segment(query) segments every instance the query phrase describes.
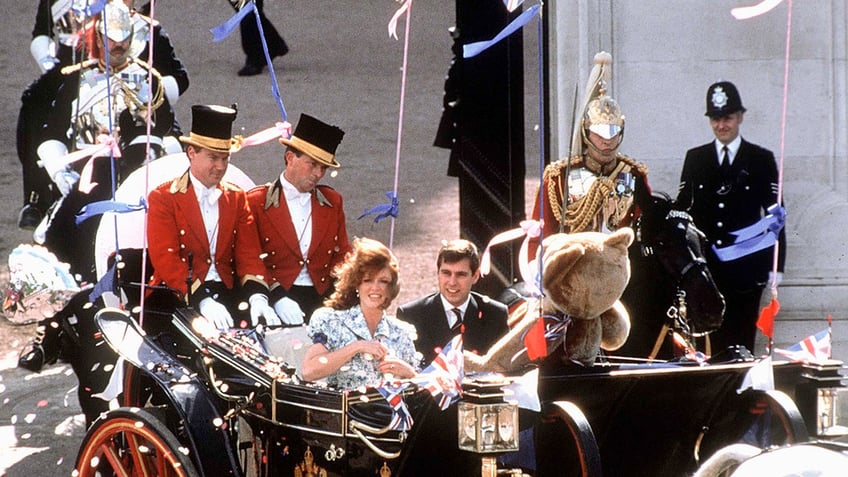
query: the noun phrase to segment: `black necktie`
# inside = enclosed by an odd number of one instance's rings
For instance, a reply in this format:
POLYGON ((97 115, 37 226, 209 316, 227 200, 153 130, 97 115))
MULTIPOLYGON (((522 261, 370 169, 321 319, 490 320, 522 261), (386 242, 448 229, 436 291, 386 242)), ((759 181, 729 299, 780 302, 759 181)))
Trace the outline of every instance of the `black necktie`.
POLYGON ((458 308, 452 308, 451 312, 453 312, 457 319, 453 326, 451 327, 451 331, 454 332, 458 332, 461 330, 462 322, 462 314, 460 309, 458 308))
POLYGON ((723 154, 720 169, 723 176, 728 176, 730 171, 731 165, 729 159, 728 149, 726 145, 722 148, 723 154))

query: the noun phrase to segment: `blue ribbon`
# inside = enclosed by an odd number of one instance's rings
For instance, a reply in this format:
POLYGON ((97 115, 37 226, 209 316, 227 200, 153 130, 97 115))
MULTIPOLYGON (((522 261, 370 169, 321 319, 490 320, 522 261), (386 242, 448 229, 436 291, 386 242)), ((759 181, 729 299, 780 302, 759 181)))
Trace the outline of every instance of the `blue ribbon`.
POLYGON ((240 9, 239 11, 224 23, 209 30, 213 33, 213 41, 218 42, 228 37, 249 13, 253 12, 255 17, 263 51, 269 70, 271 77, 271 83, 272 94, 281 112, 282 121, 287 121, 287 112, 283 103, 280 92, 277 79, 273 68, 271 59, 258 10, 254 2, 251 1, 240 9))
POLYGON ((88 297, 89 303, 94 303, 103 293, 116 291, 117 261, 116 261, 94 286, 88 297))
POLYGON ((540 4, 532 6, 521 14, 508 25, 491 40, 471 43, 463 45, 463 58, 470 58, 475 56, 497 43, 528 23, 539 11, 540 4))
POLYGON ((91 203, 84 206, 80 210, 76 215, 75 223, 78 225, 90 218, 107 212, 120 213, 128 213, 146 209, 146 204, 143 199, 140 204, 132 205, 112 200, 104 200, 91 203))
POLYGON ((399 202, 396 193, 392 191, 389 191, 384 194, 389 198, 391 202, 386 204, 380 204, 369 209, 368 209, 356 219, 359 220, 369 215, 376 214, 378 215, 374 218, 374 224, 390 216, 397 219, 399 208, 399 202))
POLYGON ((775 203, 767 209, 768 214, 756 223, 730 233, 736 237, 734 244, 720 249, 713 245, 712 249, 721 262, 734 260, 773 246, 777 240, 779 232, 783 229, 786 217, 785 208, 775 203))
POLYGON ((99 0, 94 3, 87 6, 81 10, 85 15, 87 17, 92 17, 99 13, 103 11, 106 5, 107 1, 105 0, 99 0))
POLYGON ((219 42, 228 37, 239 25, 242 19, 250 13, 251 11, 256 9, 255 5, 252 1, 250 4, 250 8, 243 8, 222 24, 210 29, 210 31, 213 35, 213 42, 219 42))

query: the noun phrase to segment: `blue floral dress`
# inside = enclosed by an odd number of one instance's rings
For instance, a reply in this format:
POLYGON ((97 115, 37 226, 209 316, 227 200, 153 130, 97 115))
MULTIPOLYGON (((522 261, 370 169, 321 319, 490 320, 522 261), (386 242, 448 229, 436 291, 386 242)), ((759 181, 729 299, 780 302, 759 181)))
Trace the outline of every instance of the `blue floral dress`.
MULTIPOLYGON (((413 340, 415 333, 415 327, 384 313, 376 328, 375 335, 371 335, 359 305, 355 305, 351 309, 337 310, 327 307, 318 308, 313 314, 308 325, 308 335, 313 343, 322 343, 328 351, 335 351, 357 340, 379 340, 389 349, 389 353, 417 368, 418 360, 413 340)), ((377 370, 377 360, 359 353, 337 371, 326 378, 327 386, 342 390, 349 390, 364 386, 378 386, 384 376, 377 370)))

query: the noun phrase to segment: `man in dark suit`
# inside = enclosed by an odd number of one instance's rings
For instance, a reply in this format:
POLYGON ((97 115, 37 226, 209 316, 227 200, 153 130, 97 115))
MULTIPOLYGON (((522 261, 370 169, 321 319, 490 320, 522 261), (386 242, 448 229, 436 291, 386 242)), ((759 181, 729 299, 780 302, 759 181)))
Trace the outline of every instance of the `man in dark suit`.
POLYGON ((508 313, 506 305, 470 290, 480 277, 480 261, 476 246, 467 240, 460 239, 444 243, 437 256, 439 292, 402 305, 397 310, 397 317, 416 326, 418 336, 415 347, 423 356, 423 365, 429 364, 436 356, 440 348, 444 346, 458 333, 463 334, 463 349, 481 354, 486 353, 490 346, 508 331, 508 313))
POLYGON ((721 249, 734 244, 735 236, 731 233, 760 221, 770 206, 778 203, 778 172, 773 152, 742 139, 739 132, 746 111, 736 88, 731 82, 721 81, 709 86, 706 100, 708 117, 716 140, 688 151, 684 162, 677 201, 680 207, 687 208, 695 223, 705 234, 711 249, 707 254, 708 266, 727 304, 722 327, 711 335, 713 354, 733 345, 742 345, 753 351, 760 300, 765 284, 772 279, 779 285, 785 259, 785 232, 780 230, 779 243, 780 250, 776 277, 772 277, 774 246, 733 259, 721 260, 711 248, 721 249))
POLYGON ((335 158, 335 152, 344 135, 344 131, 303 113, 290 139, 281 137, 280 142, 287 147, 284 154, 286 166, 275 182, 255 187, 248 192, 248 201, 256 219, 266 270, 265 275, 271 288, 270 298, 275 310, 286 325, 298 325, 308 321, 312 313, 333 291, 332 270, 344 260, 351 248, 346 228, 342 196, 329 186, 317 184, 329 169, 341 167, 335 158))

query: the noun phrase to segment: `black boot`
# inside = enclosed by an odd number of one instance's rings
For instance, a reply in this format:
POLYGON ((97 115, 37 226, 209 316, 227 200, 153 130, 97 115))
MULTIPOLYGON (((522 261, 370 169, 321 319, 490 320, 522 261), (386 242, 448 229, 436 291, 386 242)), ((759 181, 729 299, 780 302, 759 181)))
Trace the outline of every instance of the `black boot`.
POLYGON ((61 344, 61 328, 58 322, 53 318, 49 318, 39 322, 36 331, 36 337, 21 352, 18 362, 19 367, 35 372, 40 372, 44 365, 54 364, 58 360, 61 344))

